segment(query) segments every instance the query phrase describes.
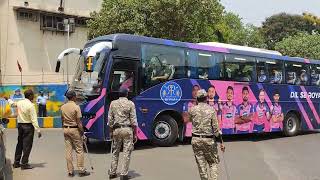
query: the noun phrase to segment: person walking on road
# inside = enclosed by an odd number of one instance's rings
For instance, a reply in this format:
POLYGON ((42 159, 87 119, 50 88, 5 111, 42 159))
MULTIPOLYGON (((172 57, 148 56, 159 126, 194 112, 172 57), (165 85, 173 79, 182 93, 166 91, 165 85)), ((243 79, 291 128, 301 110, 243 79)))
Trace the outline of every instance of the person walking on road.
POLYGON ((28 163, 29 161, 29 157, 32 147, 34 135, 34 133, 35 129, 38 133, 38 138, 42 137, 38 123, 37 115, 35 106, 32 102, 34 98, 34 94, 32 90, 29 89, 24 92, 25 99, 15 102, 10 99, 6 98, 11 106, 17 108, 18 136, 18 142, 16 146, 15 156, 13 166, 15 168, 19 168, 20 166, 22 170, 28 169, 32 169, 33 167, 28 163))
POLYGON ((77 159, 77 165, 80 172, 79 171, 79 176, 81 177, 90 175, 90 173, 85 170, 84 165, 84 157, 83 142, 84 144, 83 138, 84 132, 83 127, 80 120, 82 116, 80 108, 75 102, 76 100, 76 95, 75 91, 71 90, 67 92, 66 96, 68 100, 68 102, 61 107, 62 119, 65 142, 66 158, 67 163, 68 175, 69 177, 73 177, 75 175, 74 173, 74 169, 72 161, 72 154, 73 150, 75 150, 77 159))
MULTIPOLYGON (((216 140, 221 140, 221 134, 219 129, 217 117, 214 109, 210 107, 207 103, 207 95, 206 90, 202 89, 197 92, 197 97, 198 105, 192 107, 189 111, 190 119, 192 122, 193 127, 192 132, 192 140, 191 142, 198 168, 201 180, 217 180, 218 174, 218 166, 219 160, 217 147, 216 140)), ((221 141, 220 147, 223 152, 225 151, 225 147, 221 141)))
POLYGON ((131 157, 131 153, 134 147, 134 142, 137 140, 136 135, 136 129, 137 125, 136 112, 135 106, 133 102, 127 99, 128 93, 128 89, 120 88, 119 93, 119 99, 111 102, 108 115, 108 120, 109 120, 108 124, 110 128, 110 136, 113 142, 112 145, 112 158, 111 167, 109 171, 109 178, 112 179, 117 177, 117 168, 119 159, 119 155, 122 144, 123 146, 124 160, 122 170, 120 174, 120 179, 125 180, 129 179, 128 173, 129 165, 131 157))

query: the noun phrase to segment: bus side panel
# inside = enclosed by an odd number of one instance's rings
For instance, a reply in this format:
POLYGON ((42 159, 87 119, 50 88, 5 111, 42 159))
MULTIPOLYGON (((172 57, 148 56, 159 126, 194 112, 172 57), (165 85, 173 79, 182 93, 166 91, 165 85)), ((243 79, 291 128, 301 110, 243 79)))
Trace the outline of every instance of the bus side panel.
MULTIPOLYGON (((167 105, 161 97, 161 89, 166 83, 159 84, 143 92, 137 97, 134 100, 136 104, 138 121, 142 134, 139 139, 148 139, 152 137, 153 121, 158 114, 166 110, 173 110, 182 113, 187 113, 190 108, 194 105, 194 99, 192 91, 196 86, 200 89, 205 89, 207 92, 209 87, 214 86, 215 88, 215 93, 214 100, 216 104, 220 101, 219 109, 217 112, 218 117, 221 119, 225 118, 234 119, 243 111, 242 106, 244 99, 243 90, 247 88, 249 90, 248 101, 251 105, 250 112, 253 116, 250 129, 245 133, 265 132, 269 132, 272 130, 270 120, 265 117, 265 122, 261 132, 260 131, 253 129, 258 117, 261 118, 260 116, 267 111, 272 115, 271 108, 274 104, 274 93, 279 91, 280 97, 279 104, 284 115, 291 111, 299 112, 301 119, 302 129, 309 130, 319 128, 320 121, 319 116, 319 91, 317 87, 311 87, 291 86, 279 84, 272 84, 240 82, 227 81, 211 80, 183 79, 172 81, 179 85, 182 91, 181 99, 175 105, 167 105), (225 114, 221 114, 221 106, 226 104, 228 100, 227 95, 227 89, 231 87, 233 91, 232 104, 230 111, 225 114), (263 102, 264 109, 258 108, 259 102, 263 102), (262 90, 266 91, 263 96, 259 96, 262 90), (143 113, 141 109, 146 109, 149 111, 143 113)), ((186 137, 191 136, 192 127, 190 122, 185 124, 185 132, 184 134, 186 137)), ((237 134, 237 129, 235 125, 233 131, 226 131, 225 134, 237 134)), ((281 131, 283 127, 283 123, 279 123, 279 127, 277 131, 281 131)))
POLYGON ((302 129, 305 130, 309 130, 318 129, 319 127, 320 122, 318 106, 319 106, 319 101, 320 95, 319 88, 315 87, 307 86, 293 86, 295 87, 291 87, 291 93, 290 97, 294 96, 294 100, 295 99, 300 111, 302 122, 302 129))
POLYGON ((153 118, 151 117, 150 116, 150 110, 149 112, 150 106, 147 100, 143 100, 143 98, 139 97, 132 99, 135 105, 136 109, 136 114, 138 123, 137 134, 139 140, 146 140, 151 138, 151 135, 149 130, 153 127, 149 125, 153 123, 149 123, 148 120, 151 119, 153 118), (143 112, 143 109, 148 109, 148 112, 143 112))
POLYGON ((159 96, 159 90, 157 86, 143 93, 142 93, 137 97, 133 99, 134 104, 135 102, 137 116, 138 124, 139 125, 137 134, 139 139, 142 140, 151 139, 153 136, 153 124, 159 114, 164 111, 169 110, 177 111, 177 112, 181 113, 181 111, 183 103, 178 103, 172 106, 169 106, 164 103, 163 102, 159 96), (142 111, 147 110, 147 113, 142 111))
POLYGON ((106 89, 102 89, 101 95, 98 98, 91 101, 81 106, 83 114, 83 123, 84 127, 88 130, 87 135, 86 133, 87 137, 96 139, 101 140, 105 140, 105 124, 106 126, 105 118, 107 113, 105 105, 106 89))

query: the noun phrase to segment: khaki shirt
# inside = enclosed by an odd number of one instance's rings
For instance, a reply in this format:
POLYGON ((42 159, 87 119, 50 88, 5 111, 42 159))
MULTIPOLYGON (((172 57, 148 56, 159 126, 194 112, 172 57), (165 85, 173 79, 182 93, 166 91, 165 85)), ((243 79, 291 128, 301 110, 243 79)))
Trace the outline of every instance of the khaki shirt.
POLYGON ((137 126, 136 110, 133 102, 124 97, 121 97, 117 100, 115 100, 111 102, 108 114, 108 125, 112 128, 118 125, 118 126, 125 125, 137 126))
POLYGON ((82 116, 80 107, 73 101, 68 101, 67 103, 61 106, 62 119, 63 125, 64 126, 78 126, 80 119, 82 116))
POLYGON ((211 106, 206 103, 199 103, 199 104, 191 108, 188 113, 189 113, 190 119, 192 122, 193 127, 192 128, 192 133, 198 135, 205 135, 209 136, 212 135, 219 136, 219 129, 217 117, 215 111, 211 106))
POLYGON ((17 118, 18 123, 32 123, 32 124, 37 132, 40 132, 40 128, 38 124, 38 122, 36 110, 35 105, 28 99, 24 99, 17 102, 15 102, 10 99, 8 101, 11 106, 16 107, 17 107, 17 113, 18 111, 17 118))

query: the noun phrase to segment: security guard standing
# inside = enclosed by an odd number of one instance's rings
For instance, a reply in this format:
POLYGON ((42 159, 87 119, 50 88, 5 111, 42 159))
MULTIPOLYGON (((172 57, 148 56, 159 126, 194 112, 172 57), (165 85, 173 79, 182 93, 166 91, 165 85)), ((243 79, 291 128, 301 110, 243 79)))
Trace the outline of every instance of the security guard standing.
MULTIPOLYGON (((192 142, 191 142, 194 153, 198 167, 201 180, 217 180, 218 176, 218 166, 219 160, 217 147, 216 140, 221 140, 217 117, 215 111, 206 103, 207 99, 207 95, 206 90, 202 89, 197 92, 197 97, 198 105, 192 107, 189 111, 190 119, 192 122, 193 127, 192 132, 192 142)), ((221 141, 220 147, 223 152, 226 149, 221 141)))
POLYGON ((109 120, 108 124, 110 128, 110 136, 113 142, 112 145, 112 158, 111 167, 109 171, 109 178, 112 179, 117 177, 116 173, 118 164, 120 150, 122 145, 123 145, 124 160, 122 170, 120 174, 120 179, 125 180, 129 179, 128 172, 130 160, 131 153, 134 147, 134 142, 137 140, 136 135, 136 131, 137 123, 135 106, 133 102, 127 99, 128 93, 128 89, 120 88, 119 93, 119 99, 111 102, 108 114, 108 120, 109 120))
POLYGON ((74 169, 72 161, 72 153, 73 149, 76 151, 77 163, 78 168, 80 172, 79 171, 79 176, 81 177, 90 175, 90 173, 85 170, 84 165, 84 158, 83 141, 83 137, 84 131, 80 119, 82 116, 80 108, 75 102, 76 100, 76 95, 75 91, 71 90, 67 92, 66 96, 68 100, 68 102, 61 107, 62 117, 63 128, 65 141, 66 153, 66 157, 68 173, 69 178, 74 176, 74 169))

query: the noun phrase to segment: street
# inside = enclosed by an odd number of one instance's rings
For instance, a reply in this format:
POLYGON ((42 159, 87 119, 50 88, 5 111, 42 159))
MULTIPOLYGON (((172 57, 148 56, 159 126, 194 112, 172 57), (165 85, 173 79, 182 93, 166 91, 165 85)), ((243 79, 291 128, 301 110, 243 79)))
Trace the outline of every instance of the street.
MULTIPOLYGON (((229 173, 230 179, 235 180, 295 180, 320 180, 320 175, 319 166, 320 158, 319 154, 320 145, 319 141, 320 133, 307 133, 294 137, 283 137, 279 134, 268 135, 250 135, 225 137, 226 153, 221 158, 219 179, 227 180, 226 168, 229 173)), ((191 146, 188 142, 180 143, 173 147, 154 147, 148 142, 139 142, 136 146, 136 150, 133 152, 129 175, 136 180, 172 180, 176 179, 191 180, 195 180, 199 179, 198 171, 191 146)), ((68 179, 66 171, 66 162, 64 156, 64 143, 61 129, 47 129, 43 130, 43 138, 38 140, 35 136, 34 144, 29 163, 36 167, 32 170, 11 169, 11 164, 13 159, 17 135, 17 129, 6 129, 7 141, 7 151, 9 180, 37 180, 43 179, 47 180, 68 179)), ((107 179, 107 170, 110 165, 110 146, 100 142, 92 142, 89 146, 90 156, 92 159, 94 170, 92 171, 86 155, 86 167, 92 173, 90 176, 81 178, 75 175, 74 179, 90 179, 94 180, 103 179, 107 179)))

